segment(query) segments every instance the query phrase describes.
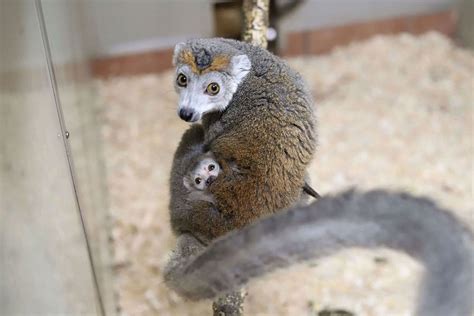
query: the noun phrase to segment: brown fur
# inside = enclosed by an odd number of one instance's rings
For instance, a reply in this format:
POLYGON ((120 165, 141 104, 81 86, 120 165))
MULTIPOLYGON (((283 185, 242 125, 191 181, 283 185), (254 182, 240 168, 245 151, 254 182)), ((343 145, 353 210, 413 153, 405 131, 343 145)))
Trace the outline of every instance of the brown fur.
POLYGON ((195 59, 191 51, 187 50, 183 50, 180 54, 178 58, 178 62, 186 64, 191 67, 191 71, 194 73, 198 74, 199 72, 199 70, 195 62, 195 59))
POLYGON ((301 149, 300 130, 295 128, 282 129, 278 126, 280 119, 263 110, 255 116, 259 119, 242 122, 235 132, 226 133, 217 138, 210 144, 210 148, 222 166, 222 174, 209 188, 218 203, 218 208, 225 217, 232 221, 232 227, 240 228, 263 216, 288 207, 297 202, 301 194, 301 189, 305 184, 304 179, 306 168, 312 157, 312 152, 301 149), (225 165, 227 161, 233 161, 239 168, 241 173, 236 173, 225 165))
POLYGON ((218 55, 220 56, 216 56, 210 66, 202 71, 201 70, 201 74, 203 74, 207 72, 218 71, 222 71, 226 69, 229 65, 230 61, 230 57, 225 55, 218 55))

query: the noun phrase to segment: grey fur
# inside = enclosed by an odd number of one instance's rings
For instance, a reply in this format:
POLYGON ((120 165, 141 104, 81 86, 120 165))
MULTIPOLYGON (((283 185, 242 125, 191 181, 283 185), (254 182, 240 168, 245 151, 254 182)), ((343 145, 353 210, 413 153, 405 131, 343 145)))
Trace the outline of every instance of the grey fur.
POLYGON ((185 132, 175 153, 171 170, 170 181, 170 202, 169 206, 171 227, 174 233, 179 236, 182 234, 191 233, 203 243, 209 243, 208 235, 215 235, 214 229, 220 230, 223 226, 230 230, 231 228, 225 218, 216 208, 213 201, 204 199, 198 200, 189 195, 189 190, 183 185, 183 178, 187 176, 187 172, 189 168, 206 150, 203 145, 204 137, 204 130, 200 124, 194 124, 185 132))
POLYGON ((350 191, 336 196, 324 197, 308 206, 297 208, 271 216, 216 240, 198 255, 182 260, 178 256, 171 261, 165 272, 165 280, 170 287, 183 296, 192 299, 212 298, 222 293, 227 293, 258 276, 303 260, 326 257, 340 250, 354 247, 377 248, 384 247, 403 251, 424 264, 426 269, 421 286, 416 315, 421 316, 464 316, 471 315, 473 309, 474 281, 473 271, 474 265, 474 240, 471 232, 447 211, 441 209, 427 199, 417 198, 404 194, 375 191, 364 193, 350 191))

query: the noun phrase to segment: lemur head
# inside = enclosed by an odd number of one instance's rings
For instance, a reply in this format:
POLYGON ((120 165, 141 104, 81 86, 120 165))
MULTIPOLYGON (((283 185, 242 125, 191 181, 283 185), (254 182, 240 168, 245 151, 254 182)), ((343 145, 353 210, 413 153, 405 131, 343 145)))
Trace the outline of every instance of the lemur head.
POLYGON ((250 71, 251 63, 247 55, 240 53, 234 48, 220 39, 200 39, 177 44, 174 51, 173 62, 176 68, 175 88, 179 95, 178 115, 184 120, 190 122, 195 122, 201 119, 204 114, 216 111, 222 111, 226 109, 240 83, 250 71))
POLYGON ((203 191, 216 179, 220 172, 220 167, 214 158, 213 153, 208 153, 197 162, 198 163, 193 164, 186 174, 183 180, 184 186, 190 191, 196 190, 203 191))

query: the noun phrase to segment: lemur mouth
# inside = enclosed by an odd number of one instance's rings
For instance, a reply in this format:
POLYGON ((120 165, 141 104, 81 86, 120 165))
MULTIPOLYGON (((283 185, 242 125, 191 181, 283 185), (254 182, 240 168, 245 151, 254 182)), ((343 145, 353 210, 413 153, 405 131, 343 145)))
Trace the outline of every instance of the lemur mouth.
POLYGON ((201 118, 199 117, 192 117, 194 118, 191 118, 191 120, 187 121, 192 123, 196 122, 201 118))
POLYGON ((211 176, 209 176, 206 181, 206 186, 208 186, 213 183, 216 178, 217 177, 211 176))

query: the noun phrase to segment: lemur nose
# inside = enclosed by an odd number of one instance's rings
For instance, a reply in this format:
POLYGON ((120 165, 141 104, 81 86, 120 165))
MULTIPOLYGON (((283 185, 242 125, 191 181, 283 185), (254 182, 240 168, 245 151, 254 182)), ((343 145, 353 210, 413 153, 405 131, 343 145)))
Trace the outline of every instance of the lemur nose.
POLYGON ((211 184, 216 178, 215 176, 209 176, 206 181, 206 184, 207 186, 211 184))
POLYGON ((180 110, 179 113, 180 118, 187 122, 188 122, 192 119, 193 115, 194 114, 192 110, 186 109, 184 108, 180 110))

